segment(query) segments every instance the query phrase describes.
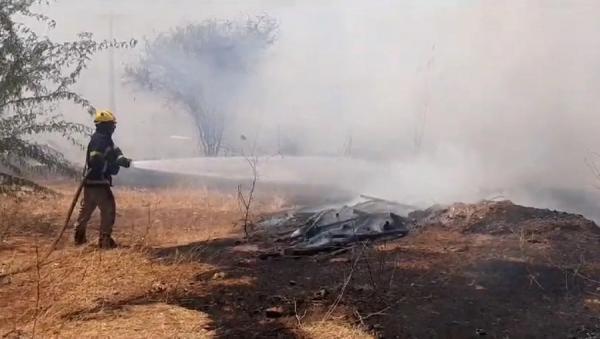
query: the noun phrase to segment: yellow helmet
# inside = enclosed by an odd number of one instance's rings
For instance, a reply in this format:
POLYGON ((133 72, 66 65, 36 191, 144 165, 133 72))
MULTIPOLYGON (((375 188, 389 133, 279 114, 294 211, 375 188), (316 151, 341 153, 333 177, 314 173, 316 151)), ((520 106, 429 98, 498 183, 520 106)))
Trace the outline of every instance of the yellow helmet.
POLYGON ((95 114, 94 123, 97 124, 101 123, 108 122, 116 123, 116 118, 114 114, 114 113, 109 110, 97 110, 95 114))

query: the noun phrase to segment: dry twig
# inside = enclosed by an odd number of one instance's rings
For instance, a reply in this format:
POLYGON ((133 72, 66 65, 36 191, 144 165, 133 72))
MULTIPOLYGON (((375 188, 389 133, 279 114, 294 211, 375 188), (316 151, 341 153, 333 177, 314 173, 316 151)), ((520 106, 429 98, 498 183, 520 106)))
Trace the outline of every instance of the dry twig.
POLYGON ((246 159, 252 171, 252 179, 249 191, 247 197, 243 194, 241 185, 238 185, 238 200, 242 208, 243 216, 242 220, 245 237, 248 238, 249 234, 248 230, 251 208, 254 198, 254 194, 258 177, 257 167, 258 159, 255 155, 254 157, 246 159))
POLYGON ((352 278, 355 269, 365 250, 366 246, 363 244, 362 250, 359 253, 354 261, 350 271, 346 279, 345 280, 341 290, 339 294, 334 302, 328 310, 324 317, 323 316, 322 322, 324 322, 331 316, 342 299, 346 289, 348 285, 352 278))
POLYGON ((299 327, 303 326, 302 325, 302 321, 306 315, 307 311, 305 308, 303 315, 301 316, 298 315, 297 308, 297 302, 294 298, 294 311, 295 317, 297 321, 299 327))
POLYGON ((36 265, 35 264, 36 270, 36 295, 35 304, 34 317, 32 329, 32 338, 35 338, 35 332, 39 314, 40 302, 41 282, 40 268, 41 264, 39 254, 39 247, 36 239, 35 245, 36 265))

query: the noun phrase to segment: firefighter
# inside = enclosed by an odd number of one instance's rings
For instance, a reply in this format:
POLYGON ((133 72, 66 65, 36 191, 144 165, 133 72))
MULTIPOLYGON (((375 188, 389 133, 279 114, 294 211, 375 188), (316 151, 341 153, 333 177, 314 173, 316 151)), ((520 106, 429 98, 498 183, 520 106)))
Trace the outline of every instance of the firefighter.
POLYGON ((105 249, 115 248, 117 245, 111 236, 116 214, 116 206, 114 196, 111 189, 112 183, 112 176, 118 174, 120 167, 130 168, 131 159, 126 158, 118 147, 113 144, 112 135, 116 127, 116 119, 114 114, 108 110, 96 111, 94 121, 96 131, 92 136, 86 152, 86 166, 83 191, 83 197, 75 227, 74 241, 76 245, 81 245, 87 242, 86 235, 86 227, 94 210, 98 207, 101 215, 99 247, 105 249))

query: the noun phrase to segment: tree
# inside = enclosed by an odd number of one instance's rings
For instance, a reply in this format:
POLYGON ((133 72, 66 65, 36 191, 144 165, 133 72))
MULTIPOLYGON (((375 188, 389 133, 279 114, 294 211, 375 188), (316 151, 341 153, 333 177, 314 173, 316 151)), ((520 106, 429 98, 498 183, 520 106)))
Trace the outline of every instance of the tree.
POLYGON ((146 41, 145 48, 137 64, 126 67, 126 80, 141 90, 160 94, 170 103, 182 109, 193 118, 197 132, 199 146, 206 156, 217 156, 221 150, 226 122, 234 118, 233 105, 237 95, 250 78, 250 74, 260 61, 264 51, 274 42, 277 26, 275 20, 266 16, 260 16, 240 22, 208 20, 201 23, 176 28, 171 31, 160 34, 155 39, 146 41))
POLYGON ((44 36, 40 36, 24 23, 18 21, 18 17, 41 22, 52 28, 56 25, 53 20, 41 14, 33 12, 31 8, 36 5, 48 5, 50 1, 36 0, 0 0, 0 169, 4 168, 18 175, 29 170, 37 163, 45 166, 50 170, 71 174, 75 173, 74 167, 68 163, 60 152, 33 140, 34 136, 41 133, 58 133, 74 144, 78 145, 77 136, 90 131, 86 126, 66 121, 60 114, 50 114, 59 102, 66 101, 78 104, 92 112, 94 109, 88 101, 72 90, 72 86, 86 67, 93 53, 111 47, 125 47, 130 43, 104 42, 93 41, 91 33, 80 33, 75 41, 57 43, 44 36))

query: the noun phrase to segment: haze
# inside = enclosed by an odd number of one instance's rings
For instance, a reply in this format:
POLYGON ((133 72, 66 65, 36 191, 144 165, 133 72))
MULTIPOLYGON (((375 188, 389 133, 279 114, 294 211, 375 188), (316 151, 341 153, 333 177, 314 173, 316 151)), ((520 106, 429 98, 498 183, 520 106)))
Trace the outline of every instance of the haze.
MULTIPOLYGON (((276 154, 283 143, 303 155, 335 156, 348 155, 376 166, 357 188, 369 194, 411 203, 424 204, 474 200, 502 196, 521 203, 585 213, 597 221, 595 179, 583 160, 594 159, 593 151, 600 151, 600 117, 598 112, 600 81, 600 3, 593 1, 525 0, 505 1, 340 1, 131 1, 62 1, 44 10, 58 22, 51 35, 59 40, 73 38, 78 31, 91 31, 100 39, 108 37, 108 17, 112 14, 116 39, 147 38, 173 27, 210 18, 235 20, 250 15, 268 14, 279 21, 278 38, 235 101, 236 119, 227 124, 227 142, 240 147, 239 135, 246 135, 262 155, 276 154)), ((115 109, 120 120, 116 140, 134 159, 162 159, 198 156, 189 117, 164 103, 160 97, 138 92, 117 81, 115 109)), ((98 54, 76 88, 98 107, 109 107, 108 53, 98 54)), ((122 76, 123 66, 135 61, 139 48, 115 52, 117 79, 122 76)), ((65 115, 77 121, 89 122, 89 117, 79 109, 65 105, 65 115)), ((83 158, 81 151, 69 149, 71 159, 83 158)), ((323 171, 343 171, 352 169, 328 168, 323 171)))

